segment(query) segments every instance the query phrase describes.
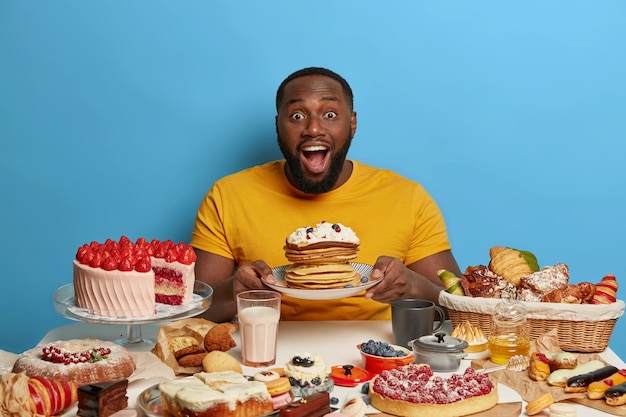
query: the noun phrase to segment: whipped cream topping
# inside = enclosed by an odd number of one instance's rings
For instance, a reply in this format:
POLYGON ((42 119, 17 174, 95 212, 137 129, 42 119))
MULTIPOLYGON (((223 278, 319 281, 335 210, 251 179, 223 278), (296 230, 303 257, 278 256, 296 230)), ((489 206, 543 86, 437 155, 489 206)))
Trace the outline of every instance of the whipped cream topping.
POLYGON ((287 238, 287 242, 294 245, 303 244, 311 244, 321 242, 345 242, 349 243, 360 244, 360 240, 351 228, 340 223, 333 223, 322 221, 314 227, 309 226, 298 228, 287 238))
POLYGON ((318 377, 323 382, 330 374, 330 368, 326 367, 324 360, 320 355, 313 356, 307 352, 295 354, 293 357, 310 358, 313 362, 312 366, 295 365, 291 360, 284 365, 285 376, 294 378, 295 380, 311 382, 314 378, 318 377))

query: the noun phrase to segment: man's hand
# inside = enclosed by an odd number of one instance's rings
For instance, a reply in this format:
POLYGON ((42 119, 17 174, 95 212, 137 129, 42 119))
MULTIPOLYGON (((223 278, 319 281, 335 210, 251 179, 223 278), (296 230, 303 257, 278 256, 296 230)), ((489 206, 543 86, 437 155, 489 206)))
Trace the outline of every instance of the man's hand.
POLYGON ((234 276, 234 293, 237 294, 243 291, 258 289, 267 289, 261 278, 272 284, 276 282, 271 269, 263 260, 258 260, 251 263, 243 265, 238 268, 234 276))
POLYGON ((375 263, 370 279, 375 280, 384 277, 381 282, 368 290, 365 296, 367 298, 372 298, 377 301, 387 303, 403 298, 406 291, 407 284, 409 280, 408 274, 413 273, 399 259, 386 256, 380 256, 375 263))

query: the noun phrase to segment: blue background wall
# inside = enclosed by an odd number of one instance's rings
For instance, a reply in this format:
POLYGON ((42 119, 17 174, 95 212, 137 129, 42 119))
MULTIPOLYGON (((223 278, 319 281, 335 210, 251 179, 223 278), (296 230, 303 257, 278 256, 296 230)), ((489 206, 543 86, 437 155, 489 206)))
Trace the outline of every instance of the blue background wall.
MULTIPOLYGON (((626 3, 622 1, 522 1, 374 2, 350 0, 321 3, 281 1, 38 1, 0 1, 0 130, 1 238, 0 349, 18 352, 33 346, 50 328, 71 322, 57 315, 51 297, 55 289, 72 281, 71 261, 79 244, 123 236, 189 241, 197 205, 215 179, 248 166, 279 158, 273 125, 275 89, 287 74, 304 66, 327 66, 345 76, 354 88, 359 124, 350 157, 397 171, 422 183, 438 201, 447 220, 454 251, 461 268, 488 262, 489 247, 502 244, 534 251, 542 266, 563 262, 570 266, 571 282, 598 281, 605 273, 614 273, 625 288, 626 192, 624 172, 626 117, 626 3)), ((619 320, 611 345, 624 358, 626 349, 616 344, 626 319, 619 320)))

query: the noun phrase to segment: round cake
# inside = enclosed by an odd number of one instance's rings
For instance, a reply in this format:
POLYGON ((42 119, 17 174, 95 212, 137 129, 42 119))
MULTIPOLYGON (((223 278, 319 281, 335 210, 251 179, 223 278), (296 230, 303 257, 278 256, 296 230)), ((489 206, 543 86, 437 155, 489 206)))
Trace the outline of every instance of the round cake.
POLYGON ((118 242, 107 238, 105 243, 91 242, 78 248, 73 265, 73 280, 76 305, 91 314, 106 317, 146 317, 156 314, 156 303, 172 305, 186 305, 192 301, 195 278, 195 266, 196 256, 192 247, 182 242, 176 244, 170 240, 162 241, 154 239, 150 242, 141 237, 134 243, 123 235, 118 242))
POLYGON ((15 362, 13 369, 14 373, 25 372, 29 377, 39 376, 45 378, 73 382, 79 386, 128 378, 135 370, 136 366, 132 356, 124 347, 111 342, 95 339, 73 339, 64 341, 59 341, 25 351, 15 362))
POLYGON ((411 364, 391 370, 387 370, 376 376, 369 383, 369 396, 372 406, 383 412, 404 417, 418 417, 422 416, 437 417, 445 417, 464 416, 487 410, 495 406, 499 399, 497 386, 492 383, 487 374, 479 374, 473 368, 469 368, 462 374, 453 374, 448 378, 435 376, 428 365, 411 364))

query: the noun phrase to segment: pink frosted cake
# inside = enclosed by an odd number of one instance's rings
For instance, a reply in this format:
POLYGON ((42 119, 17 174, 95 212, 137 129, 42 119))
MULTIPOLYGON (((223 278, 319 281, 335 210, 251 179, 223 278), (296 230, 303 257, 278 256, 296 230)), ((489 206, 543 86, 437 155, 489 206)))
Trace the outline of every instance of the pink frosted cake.
POLYGON ((123 235, 118 242, 109 239, 104 243, 93 242, 82 246, 78 249, 74 263, 74 286, 76 305, 96 315, 111 317, 144 317, 154 315, 156 310, 156 303, 175 305, 185 305, 192 301, 195 276, 194 270, 196 257, 192 247, 181 242, 176 244, 170 240, 161 242, 155 239, 148 243, 144 238, 140 238, 134 243, 123 235))

